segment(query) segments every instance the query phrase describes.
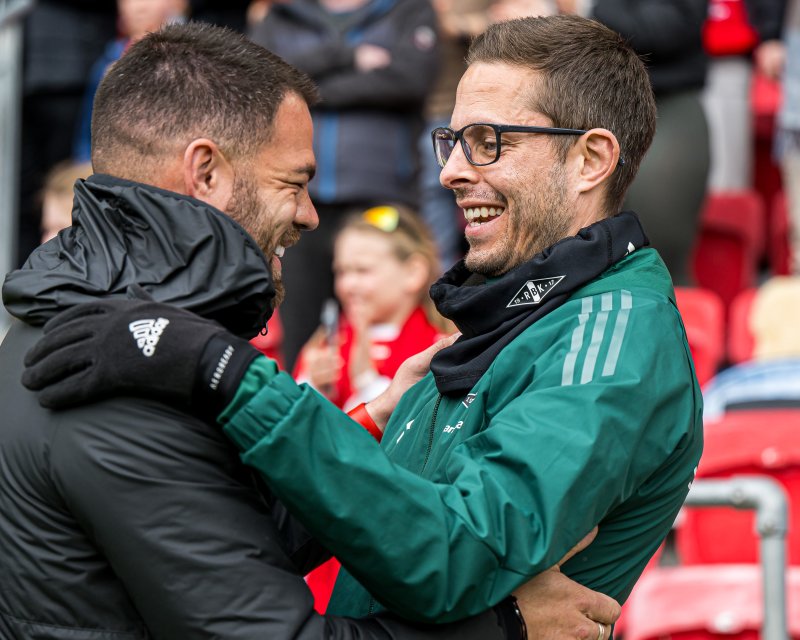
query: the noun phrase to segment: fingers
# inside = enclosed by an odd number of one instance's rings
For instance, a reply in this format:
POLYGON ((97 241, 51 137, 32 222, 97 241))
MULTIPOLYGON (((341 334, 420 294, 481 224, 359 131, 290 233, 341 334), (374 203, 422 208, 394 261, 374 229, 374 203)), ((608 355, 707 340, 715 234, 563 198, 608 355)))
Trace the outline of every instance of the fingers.
POLYGON ((559 568, 575 555, 589 546, 595 538, 598 532, 598 528, 596 525, 592 530, 571 549, 557 564, 559 568))
POLYGON ((433 350, 433 354, 434 354, 443 349, 452 345, 462 334, 459 332, 455 332, 455 333, 440 339, 435 343, 429 349, 433 350))
MULTIPOLYGON (((576 640, 599 640, 599 624, 612 625, 620 615, 620 607, 612 598, 592 590, 571 580, 557 569, 552 569, 540 573, 514 592, 528 629, 529 639, 539 638, 550 640, 576 640)), ((603 640, 608 640, 610 636, 610 629, 606 628, 603 640)))
MULTIPOLYGON (((613 598, 601 593, 588 590, 589 594, 584 612, 586 616, 592 620, 605 625, 613 625, 617 620, 621 613, 621 607, 613 598)), ((609 633, 605 635, 606 640, 609 638, 609 633)))
POLYGON ((457 332, 455 333, 440 339, 431 346, 411 357, 408 360, 414 359, 415 368, 422 368, 427 369, 430 365, 430 361, 438 352, 454 343, 461 335, 461 334, 457 332))
MULTIPOLYGON (((89 365, 87 362, 81 369, 76 368, 72 375, 57 383, 48 385, 45 390, 38 394, 37 398, 41 406, 48 409, 60 409, 78 405, 87 402, 89 397, 83 390, 85 387, 84 380, 89 373, 89 365)), ((96 400, 101 396, 98 394, 90 398, 96 400)))
POLYGON ((73 321, 85 319, 91 317, 108 314, 110 310, 108 306, 109 301, 102 301, 95 303, 89 303, 77 305, 66 310, 50 319, 44 326, 44 333, 47 334, 60 327, 73 321))
POLYGON ((26 354, 24 360, 24 365, 29 368, 39 363, 55 351, 60 350, 84 341, 92 337, 94 332, 90 322, 74 321, 51 329, 50 333, 41 338, 26 354))
POLYGON ((138 300, 149 301, 154 302, 155 300, 150 293, 137 283, 136 283, 129 286, 126 292, 128 299, 133 299, 138 300))
MULTIPOLYGON (((26 363, 26 367, 21 379, 23 386, 33 391, 38 391, 48 386, 73 376, 91 365, 91 361, 85 354, 80 342, 60 349, 51 353, 44 351, 44 355, 40 360, 30 364, 26 363)), ((41 341, 35 348, 40 347, 41 341)))

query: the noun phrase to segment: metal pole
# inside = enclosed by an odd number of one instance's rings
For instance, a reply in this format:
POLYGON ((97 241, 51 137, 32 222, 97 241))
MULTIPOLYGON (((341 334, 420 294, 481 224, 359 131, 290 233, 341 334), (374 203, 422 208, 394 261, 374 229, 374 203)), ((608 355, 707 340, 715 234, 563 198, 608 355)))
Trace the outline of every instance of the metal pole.
POLYGON ((786 600, 786 537, 788 529, 788 500, 782 487, 777 481, 765 476, 736 476, 726 480, 697 480, 693 485, 685 502, 686 506, 729 506, 739 509, 756 509, 756 531, 760 538, 760 553, 763 572, 763 640, 788 640, 786 600))
MULTIPOLYGON (((22 49, 22 27, 21 20, 34 3, 30 0, 0 0, 0 281, 12 269, 17 235, 17 217, 20 171, 22 49)), ((4 336, 11 319, 0 305, 0 341, 4 336)))

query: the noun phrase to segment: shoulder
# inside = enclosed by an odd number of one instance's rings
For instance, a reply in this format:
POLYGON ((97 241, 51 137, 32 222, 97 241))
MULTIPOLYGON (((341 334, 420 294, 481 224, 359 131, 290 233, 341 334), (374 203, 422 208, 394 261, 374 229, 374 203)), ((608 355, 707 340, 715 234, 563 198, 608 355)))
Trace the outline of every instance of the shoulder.
POLYGON ((194 482, 203 477, 209 481, 233 478, 241 465, 232 446, 218 428, 156 401, 127 397, 120 397, 57 413, 51 456, 54 473, 66 479, 90 473, 98 477, 130 474, 131 479, 170 479, 176 482, 194 482))

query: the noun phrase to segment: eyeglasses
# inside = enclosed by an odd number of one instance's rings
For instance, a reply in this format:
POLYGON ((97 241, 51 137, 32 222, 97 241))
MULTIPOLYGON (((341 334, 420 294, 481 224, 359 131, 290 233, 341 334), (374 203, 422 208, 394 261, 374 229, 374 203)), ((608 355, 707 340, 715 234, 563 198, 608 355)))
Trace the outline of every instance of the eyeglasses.
POLYGON ((556 135, 583 135, 588 130, 577 129, 513 125, 502 125, 486 123, 472 123, 456 131, 448 127, 440 127, 433 130, 432 135, 435 156, 440 167, 444 168, 455 147, 456 141, 460 141, 465 156, 470 163, 475 166, 484 166, 492 164, 499 159, 501 151, 501 137, 503 133, 536 133, 556 135))

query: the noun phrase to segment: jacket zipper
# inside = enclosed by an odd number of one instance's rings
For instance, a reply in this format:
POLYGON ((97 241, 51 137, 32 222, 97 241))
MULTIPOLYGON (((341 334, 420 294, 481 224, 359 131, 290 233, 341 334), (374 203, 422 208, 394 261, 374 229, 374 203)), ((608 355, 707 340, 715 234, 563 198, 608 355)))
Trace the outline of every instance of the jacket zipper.
POLYGON ((424 471, 427 465, 432 449, 434 438, 436 421, 437 419, 438 411, 443 395, 440 393, 435 404, 432 415, 431 423, 429 429, 429 436, 428 445, 423 464, 420 473, 424 471))
MULTIPOLYGON (((429 438, 427 450, 421 470, 421 473, 426 468, 432 449, 438 411, 443 395, 440 393, 435 404, 432 415, 431 423, 429 429, 429 438)), ((370 597, 368 611, 367 615, 369 616, 374 613, 374 609, 375 601, 373 597, 370 597)))

